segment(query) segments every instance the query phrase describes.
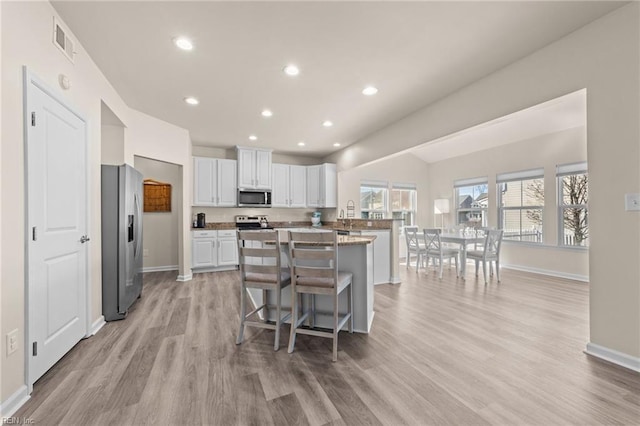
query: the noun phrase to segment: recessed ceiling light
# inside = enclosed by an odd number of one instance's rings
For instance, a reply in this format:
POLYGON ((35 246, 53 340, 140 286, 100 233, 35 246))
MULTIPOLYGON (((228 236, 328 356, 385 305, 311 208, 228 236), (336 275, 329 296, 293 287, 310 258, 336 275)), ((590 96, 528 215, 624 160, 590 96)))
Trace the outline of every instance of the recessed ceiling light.
POLYGON ((250 140, 254 141, 258 139, 256 135, 251 135, 249 136, 249 140, 250 140))
POLYGON ((368 86, 364 88, 362 92, 365 95, 370 96, 375 95, 378 91, 378 89, 376 87, 372 86, 368 86))
POLYGON ((333 146, 335 147, 339 147, 342 145, 339 143, 334 143, 333 146))
POLYGON ((271 110, 266 109, 261 112, 261 114, 262 116, 267 117, 271 117, 273 114, 271 110))
POLYGON ((185 97, 183 101, 190 105, 197 105, 199 104, 199 100, 197 98, 193 97, 185 97))
POLYGON ((322 123, 322 125, 325 127, 329 127, 333 126, 333 123, 331 121, 327 120, 322 123))
POLYGON ((292 64, 285 66, 283 70, 285 73, 286 74, 290 76, 297 76, 300 72, 299 68, 295 65, 292 64))
POLYGON ((174 44, 179 48, 183 50, 189 51, 193 49, 193 45, 190 39, 189 39, 185 37, 178 37, 173 39, 174 44))
POLYGON ((305 143, 304 142, 300 142, 299 141, 298 146, 305 146, 305 143))

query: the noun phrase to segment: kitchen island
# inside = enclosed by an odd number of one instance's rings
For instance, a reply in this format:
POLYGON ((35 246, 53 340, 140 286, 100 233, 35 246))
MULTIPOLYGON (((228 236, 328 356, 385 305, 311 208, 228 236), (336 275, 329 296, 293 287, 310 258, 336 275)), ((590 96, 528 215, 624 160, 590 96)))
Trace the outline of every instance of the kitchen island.
MULTIPOLYGON (((372 243, 376 236, 358 236, 338 235, 338 264, 339 270, 353 273, 353 308, 354 332, 369 333, 374 315, 373 307, 374 297, 373 268, 373 250, 372 243)), ((316 295, 316 327, 332 328, 332 300, 330 296, 316 295)), ((289 267, 288 240, 288 229, 279 229, 282 255, 281 260, 283 267, 289 267)), ((256 307, 262 305, 262 290, 248 289, 249 295, 256 307)), ((291 294, 290 287, 286 287, 282 293, 282 305, 285 309, 291 307, 291 294)), ((347 295, 344 291, 339 298, 339 311, 341 315, 347 312, 347 295)), ((275 305, 275 294, 268 294, 268 304, 275 305)), ((270 309, 269 320, 275 320, 275 309, 270 309)), ((304 309, 308 309, 309 303, 305 296, 303 303, 304 309)), ((304 229, 296 229, 296 231, 310 231, 309 227, 304 229)), ((313 229, 313 231, 322 232, 322 230, 313 229)))

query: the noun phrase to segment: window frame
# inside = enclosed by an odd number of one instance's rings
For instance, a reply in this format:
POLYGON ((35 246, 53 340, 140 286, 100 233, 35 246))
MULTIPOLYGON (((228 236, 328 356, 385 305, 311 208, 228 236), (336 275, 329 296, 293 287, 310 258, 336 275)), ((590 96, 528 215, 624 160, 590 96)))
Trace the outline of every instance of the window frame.
MULTIPOLYGON (((587 244, 583 245, 565 244, 564 225, 564 211, 571 208, 584 209, 588 218, 588 193, 588 166, 587 162, 579 162, 570 164, 558 165, 556 168, 557 202, 557 214, 558 230, 557 228, 558 246, 571 249, 580 249, 584 250, 589 248, 589 238, 587 235, 587 244), (577 175, 583 175, 587 175, 587 203, 583 204, 564 204, 564 191, 563 178, 568 176, 577 175)), ((587 229, 589 229, 588 220, 587 221, 587 229)))
POLYGON ((412 223, 407 223, 403 221, 403 223, 401 226, 401 231, 402 233, 405 226, 414 226, 417 222, 417 184, 392 183, 391 188, 389 194, 389 206, 391 217, 392 219, 394 214, 398 212, 403 213, 409 212, 412 218, 412 223), (411 210, 399 209, 401 210, 393 209, 392 203, 393 192, 394 190, 407 191, 411 191, 411 210))
POLYGON ((496 197, 498 212, 498 227, 506 230, 504 225, 505 211, 520 211, 519 240, 512 239, 505 235, 502 240, 510 243, 544 245, 544 216, 546 200, 543 198, 543 204, 539 205, 524 205, 524 190, 521 186, 520 196, 521 200, 519 206, 503 207, 503 193, 501 184, 519 182, 522 186, 522 182, 530 180, 538 179, 542 180, 543 190, 545 182, 543 168, 527 170, 513 172, 503 173, 496 175, 496 197), (536 241, 529 241, 523 240, 522 215, 524 210, 541 210, 541 215, 540 234, 536 241))
POLYGON ((476 177, 478 178, 461 179, 454 181, 455 218, 455 225, 462 225, 468 222, 460 222, 460 213, 464 213, 468 214, 474 212, 479 212, 481 218, 479 226, 488 226, 488 217, 489 209, 488 194, 489 186, 488 177, 476 177), (485 207, 475 208, 459 208, 459 199, 460 197, 459 192, 460 188, 475 187, 473 186, 486 185, 487 189, 487 203, 485 207))
POLYGON ((382 219, 386 218, 389 210, 389 190, 388 183, 384 182, 365 181, 361 181, 360 186, 360 218, 366 212, 369 219, 379 219, 370 217, 371 213, 378 214, 382 213, 382 219), (382 209, 364 209, 361 203, 362 197, 362 187, 368 188, 377 189, 383 190, 384 197, 382 209))

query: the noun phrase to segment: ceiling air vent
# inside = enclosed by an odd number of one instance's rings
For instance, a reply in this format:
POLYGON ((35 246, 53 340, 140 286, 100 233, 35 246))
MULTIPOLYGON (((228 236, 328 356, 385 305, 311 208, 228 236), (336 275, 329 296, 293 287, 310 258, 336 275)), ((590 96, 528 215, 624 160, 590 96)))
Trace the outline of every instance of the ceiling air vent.
POLYGON ((73 64, 74 58, 75 53, 74 48, 74 42, 67 36, 67 32, 59 23, 54 16, 54 21, 53 42, 65 55, 73 64))

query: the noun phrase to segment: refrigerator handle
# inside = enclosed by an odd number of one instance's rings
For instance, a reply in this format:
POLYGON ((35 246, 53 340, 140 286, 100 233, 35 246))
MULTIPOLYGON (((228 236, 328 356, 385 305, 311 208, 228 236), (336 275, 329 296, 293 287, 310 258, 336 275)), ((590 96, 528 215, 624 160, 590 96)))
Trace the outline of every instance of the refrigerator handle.
POLYGON ((139 246, 140 234, 139 230, 140 226, 140 205, 139 201, 138 194, 134 194, 135 217, 134 224, 134 233, 135 237, 134 250, 134 258, 136 258, 138 254, 139 250, 139 246))

